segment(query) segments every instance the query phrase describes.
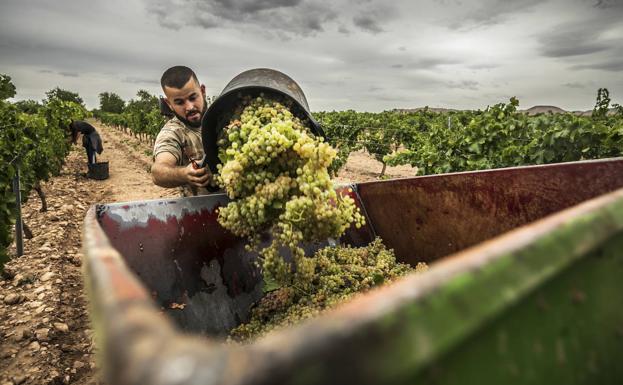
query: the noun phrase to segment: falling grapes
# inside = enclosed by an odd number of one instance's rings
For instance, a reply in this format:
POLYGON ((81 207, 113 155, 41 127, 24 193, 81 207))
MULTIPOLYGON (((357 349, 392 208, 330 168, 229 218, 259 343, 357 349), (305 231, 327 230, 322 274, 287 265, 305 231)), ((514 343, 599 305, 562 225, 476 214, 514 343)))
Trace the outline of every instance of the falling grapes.
MULTIPOLYGON (((325 248, 307 258, 301 244, 324 241, 329 238, 338 239, 352 224, 358 228, 365 224, 364 219, 351 196, 338 194, 333 187, 328 170, 336 155, 336 151, 320 137, 314 136, 303 121, 293 115, 287 102, 262 96, 254 98, 243 97, 219 141, 219 157, 222 162, 217 180, 232 201, 220 209, 218 219, 220 224, 235 234, 249 240, 248 249, 257 251, 265 283, 264 290, 271 289, 253 310, 250 321, 232 330, 231 339, 241 341, 260 335, 278 326, 288 325, 312 316, 360 292, 403 275, 413 270, 409 265, 397 263, 393 252, 385 248, 379 238, 364 248, 336 247, 325 248), (267 231, 272 234, 272 240, 266 247, 260 247, 260 234, 267 231), (283 259, 283 250, 288 250, 291 258, 283 259)), ((421 270, 427 267, 423 264, 415 268, 421 270)))
POLYGON ((301 292, 290 286, 285 286, 266 294, 252 310, 250 320, 246 323, 240 325, 230 331, 230 339, 234 341, 246 341, 263 335, 276 328, 293 325, 303 320, 317 315, 326 309, 352 298, 355 294, 392 281, 411 272, 421 273, 427 270, 428 266, 424 263, 420 263, 414 268, 407 264, 398 263, 392 250, 385 247, 379 238, 364 247, 329 247, 319 250, 314 256, 313 280, 308 291, 301 292))
POLYGON ((219 171, 218 182, 232 201, 219 211, 219 223, 236 235, 250 238, 250 248, 258 249, 260 233, 269 229, 273 236, 272 243, 259 251, 264 278, 268 282, 273 282, 280 286, 294 286, 299 290, 308 290, 313 276, 314 258, 307 258, 301 246, 302 242, 316 242, 339 237, 353 224, 358 228, 364 224, 364 219, 351 197, 338 194, 334 189, 327 170, 336 155, 336 151, 320 137, 314 136, 300 119, 293 115, 286 104, 260 96, 256 98, 243 98, 219 142, 221 164, 219 171), (284 260, 279 251, 288 248, 293 259, 291 263, 284 260))

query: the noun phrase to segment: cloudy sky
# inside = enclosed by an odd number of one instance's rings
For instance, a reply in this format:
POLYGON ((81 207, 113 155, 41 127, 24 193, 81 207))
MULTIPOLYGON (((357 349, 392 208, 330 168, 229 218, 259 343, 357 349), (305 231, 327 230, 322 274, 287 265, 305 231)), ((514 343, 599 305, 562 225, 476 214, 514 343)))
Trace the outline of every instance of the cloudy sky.
POLYGON ((259 67, 279 68, 303 86, 312 110, 352 109, 369 111, 426 106, 460 108, 481 108, 517 96, 523 109, 539 104, 552 104, 569 110, 593 108, 597 87, 608 87, 613 101, 623 104, 623 0, 424 0, 418 1, 342 0, 125 0, 89 1, 0 0, 0 73, 9 73, 18 89, 17 99, 43 99, 45 91, 58 86, 79 92, 90 108, 98 106, 98 93, 105 91, 115 92, 128 100, 141 88, 160 95, 159 79, 162 72, 171 65, 183 64, 193 67, 211 95, 217 95, 230 79, 243 70, 259 67))

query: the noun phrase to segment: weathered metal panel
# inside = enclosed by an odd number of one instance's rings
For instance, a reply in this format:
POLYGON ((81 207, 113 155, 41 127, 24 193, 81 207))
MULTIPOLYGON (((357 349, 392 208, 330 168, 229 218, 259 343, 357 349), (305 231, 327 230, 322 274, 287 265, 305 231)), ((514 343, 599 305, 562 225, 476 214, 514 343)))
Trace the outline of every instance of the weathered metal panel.
POLYGON ((256 257, 243 249, 245 244, 218 225, 216 209, 227 202, 226 197, 221 194, 209 197, 150 201, 146 202, 111 204, 100 210, 99 219, 112 244, 123 256, 128 266, 150 290, 152 296, 167 313, 185 330, 216 335, 222 335, 248 317, 248 311, 252 304, 262 296, 261 279, 254 263, 256 257))
POLYGON ((90 315, 97 338, 99 360, 104 363, 104 375, 107 383, 122 385, 127 384, 144 385, 167 384, 226 383, 219 380, 227 372, 233 383, 239 383, 236 379, 237 367, 248 360, 234 348, 226 349, 220 344, 197 337, 187 337, 174 328, 169 318, 159 312, 142 282, 129 269, 123 257, 110 244, 106 234, 98 223, 95 207, 91 207, 85 218, 83 237, 83 246, 85 253, 83 268, 90 308, 90 315))
MULTIPOLYGON (((249 310, 262 296, 262 279, 256 263, 257 254, 245 251, 245 240, 234 236, 217 223, 217 208, 228 204, 228 199, 223 193, 206 196, 110 204, 98 206, 98 219, 112 245, 120 252, 131 271, 137 275, 150 292, 152 297, 167 314, 184 330, 216 336, 222 335, 248 318, 249 310)), ((350 228, 342 238, 341 242, 357 246, 365 245, 374 238, 368 225, 360 229, 350 228)), ((356 192, 349 185, 339 188, 342 194, 349 195, 360 205, 356 192)), ((309 255, 327 243, 305 246, 309 255)), ((267 235, 265 242, 271 241, 267 235)))
POLYGON ((556 164, 448 174, 359 184, 358 191, 376 232, 388 246, 393 247, 400 260, 412 263, 423 260, 428 261, 459 251, 512 229, 623 186, 623 159, 610 159, 556 164))
MULTIPOLYGON (((186 247, 185 234, 212 224, 215 205, 178 200, 103 206, 98 221, 92 208, 86 217, 84 235, 85 275, 108 382, 118 384, 331 384, 421 383, 611 383, 623 377, 617 358, 623 353, 623 312, 619 310, 623 302, 623 188, 559 212, 437 261, 426 274, 408 276, 392 284, 370 292, 297 327, 277 331, 247 346, 222 344, 199 336, 184 336, 160 313, 143 285, 163 285, 162 291, 179 284, 174 260, 193 251, 208 253, 199 245, 186 247), (137 240, 161 242, 160 246, 178 245, 174 252, 141 249, 137 240), (175 203, 181 210, 163 213, 159 209, 175 203), (153 227, 154 216, 159 219, 153 233, 140 233, 153 227), (139 269, 140 280, 127 266, 139 269), (160 271, 165 282, 157 283, 160 271), (123 257, 115 248, 125 249, 123 257)), ((443 195, 465 205, 465 212, 481 215, 475 223, 488 223, 497 231, 523 220, 546 215, 549 204, 560 209, 614 188, 620 181, 621 160, 573 163, 570 168, 526 167, 526 173, 537 172, 542 180, 542 190, 516 209, 497 209, 522 220, 515 222, 494 210, 475 209, 496 197, 479 184, 490 178, 493 185, 519 189, 520 193, 499 192, 516 203, 530 193, 495 171, 430 177, 456 182, 426 182, 426 194, 402 180, 378 184, 400 192, 413 191, 425 206, 437 202, 439 210, 443 210, 443 195), (546 179, 580 173, 579 182, 560 181, 558 189, 546 179), (459 193, 470 183, 477 189, 473 192, 459 193), (445 194, 442 186, 454 187, 452 194, 445 194), (502 224, 487 219, 487 211, 502 224)), ((361 241, 377 233, 396 241, 388 218, 395 217, 393 232, 407 238, 414 223, 405 218, 414 205, 396 205, 391 195, 384 195, 385 214, 365 204, 376 192, 374 184, 363 185, 350 194, 361 196, 372 226, 359 234, 361 241), (385 224, 378 225, 377 215, 384 215, 385 224)), ((452 233, 466 242, 484 236, 475 224, 472 233, 456 231, 452 233)), ((513 168, 509 174, 537 188, 537 179, 513 168)), ((437 224, 439 233, 458 225, 441 221, 442 216, 425 225, 437 224)), ((186 260, 191 271, 211 257, 186 260)), ((454 207, 456 214, 465 223, 459 206, 454 207)), ((196 272, 183 280, 199 279, 196 272)), ((445 235, 433 239, 445 243, 445 235)), ((202 233, 203 240, 213 233, 202 233)))

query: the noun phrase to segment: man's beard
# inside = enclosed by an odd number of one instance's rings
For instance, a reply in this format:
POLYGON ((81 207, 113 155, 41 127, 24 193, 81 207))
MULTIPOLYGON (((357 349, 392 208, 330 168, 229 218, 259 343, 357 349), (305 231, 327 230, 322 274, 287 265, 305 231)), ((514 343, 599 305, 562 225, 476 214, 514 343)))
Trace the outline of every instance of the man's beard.
MULTIPOLYGON (((201 127, 201 125, 203 117, 207 110, 207 101, 204 101, 203 111, 204 112, 200 113, 200 118, 197 122, 193 122, 179 115, 175 112, 174 113, 175 116, 186 125, 193 128, 197 128, 201 127)), ((198 110, 194 110, 189 113, 199 112, 198 110)))

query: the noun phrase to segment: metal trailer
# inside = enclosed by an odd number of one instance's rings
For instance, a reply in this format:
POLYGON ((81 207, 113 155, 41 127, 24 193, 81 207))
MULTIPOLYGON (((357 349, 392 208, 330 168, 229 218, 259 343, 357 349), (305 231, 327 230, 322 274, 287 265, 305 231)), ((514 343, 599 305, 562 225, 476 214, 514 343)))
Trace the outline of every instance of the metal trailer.
POLYGON ((89 210, 84 222, 84 272, 99 352, 106 379, 110 384, 481 384, 610 384, 623 382, 623 366, 618 363, 623 351, 623 158, 448 174, 355 184, 351 194, 368 217, 366 228, 347 231, 341 242, 362 246, 379 235, 402 262, 428 261, 432 267, 424 274, 410 275, 384 287, 372 290, 315 319, 275 332, 246 346, 223 342, 223 335, 247 316, 250 306, 262 296, 260 276, 253 263, 254 256, 244 251, 243 241, 230 235, 217 224, 215 208, 228 202, 224 195, 96 205, 89 210))

